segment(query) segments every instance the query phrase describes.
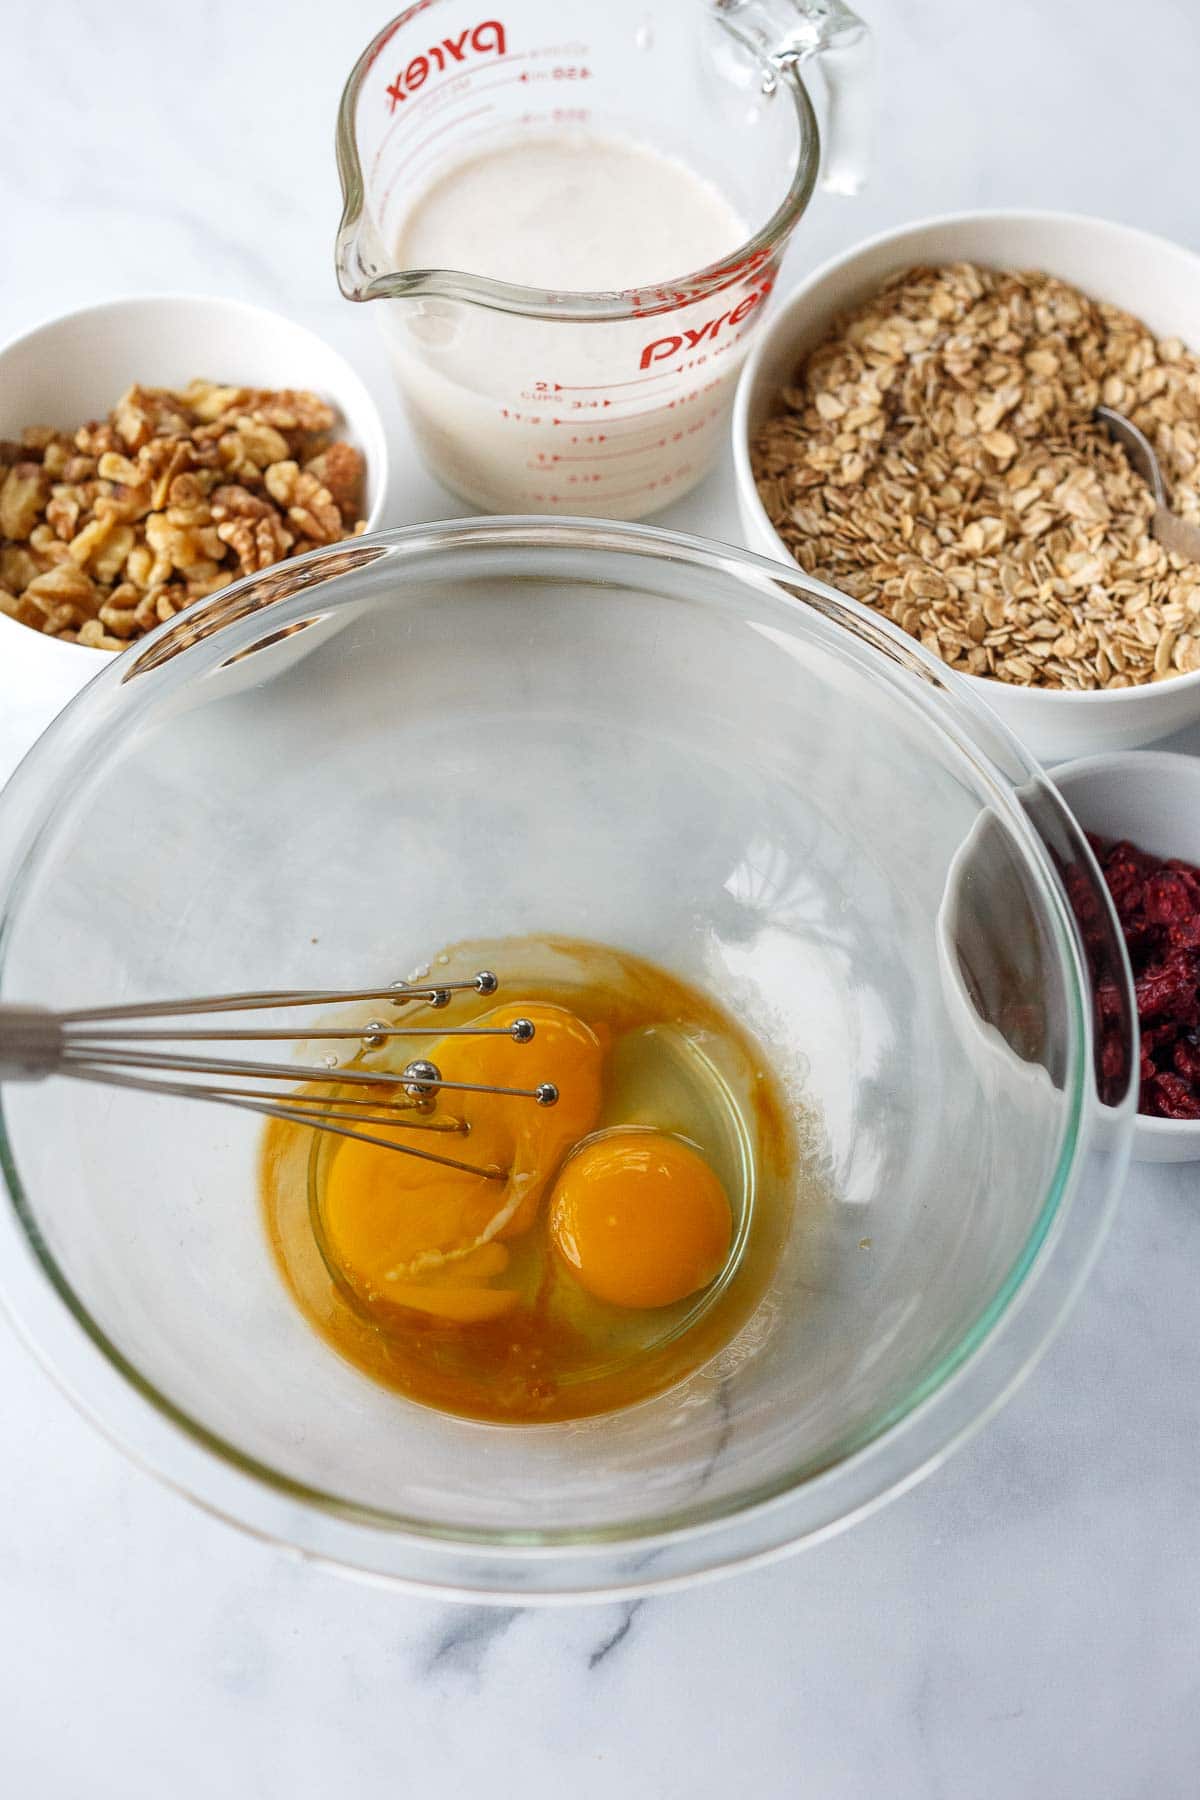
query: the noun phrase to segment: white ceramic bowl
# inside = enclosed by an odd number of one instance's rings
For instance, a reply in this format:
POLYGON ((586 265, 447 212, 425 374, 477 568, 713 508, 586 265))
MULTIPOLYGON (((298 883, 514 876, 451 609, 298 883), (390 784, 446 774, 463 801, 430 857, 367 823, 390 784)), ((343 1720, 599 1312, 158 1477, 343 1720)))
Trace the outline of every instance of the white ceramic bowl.
MULTIPOLYGON (((129 384, 176 387, 198 376, 270 388, 301 387, 316 391, 339 410, 339 430, 364 453, 367 470, 366 516, 369 529, 380 523, 388 483, 387 444, 381 417, 365 385, 348 363, 311 331, 278 314, 241 302, 222 298, 166 295, 115 300, 67 314, 11 341, 0 352, 0 437, 17 437, 23 427, 38 424, 72 427, 107 414, 129 384)), ((47 638, 0 613, 0 759, 8 764, 113 654, 47 638)))
MULTIPOLYGON (((1090 295, 1126 307, 1162 336, 1174 335, 1200 349, 1200 257, 1168 241, 1117 223, 1079 215, 998 210, 925 220, 878 236, 823 265, 803 282, 759 337, 741 375, 733 417, 733 445, 740 514, 746 546, 789 562, 795 560, 775 531, 758 496, 750 466, 749 445, 802 356, 826 334, 836 313, 866 299, 894 273, 917 264, 966 260, 997 267, 1045 270, 1073 283, 1090 295)), ((1200 718, 1200 671, 1152 685, 1090 693, 1045 692, 963 675, 1039 758, 1054 761, 1104 750, 1128 749, 1162 738, 1200 718)))
MULTIPOLYGON (((1088 831, 1109 839, 1127 839, 1158 857, 1173 856, 1200 865, 1200 757, 1163 752, 1101 754, 1056 767, 1051 777, 1079 823, 1088 831)), ((1163 1120, 1138 1115, 1133 1148, 1135 1161, 1170 1162, 1200 1159, 1200 1122, 1163 1120)))

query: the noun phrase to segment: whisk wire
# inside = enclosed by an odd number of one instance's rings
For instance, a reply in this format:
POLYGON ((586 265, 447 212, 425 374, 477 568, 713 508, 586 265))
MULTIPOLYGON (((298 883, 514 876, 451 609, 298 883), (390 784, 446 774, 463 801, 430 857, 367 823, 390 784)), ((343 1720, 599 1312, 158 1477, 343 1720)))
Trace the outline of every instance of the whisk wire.
MULTIPOLYGON (((78 1078, 143 1092, 202 1100, 309 1127, 336 1136, 360 1141, 460 1171, 493 1179, 505 1179, 508 1172, 493 1165, 476 1165, 331 1122, 342 1116, 332 1109, 317 1121, 310 1112, 285 1104, 267 1104, 232 1093, 225 1094, 183 1083, 155 1082, 117 1073, 107 1074, 89 1070, 78 1072, 78 1078)), ((356 1120, 357 1123, 378 1124, 389 1129, 399 1124, 399 1120, 356 1120)))
POLYGON ((467 980, 419 985, 396 982, 383 987, 348 990, 269 990, 82 1009, 57 1012, 58 1021, 65 1025, 81 1023, 184 1016, 188 1014, 340 1004, 379 999, 396 1006, 418 1001, 431 1004, 439 995, 466 992, 494 995, 499 983, 492 972, 484 970, 467 980))
MULTIPOLYGON (((375 1039, 407 1037, 427 1038, 436 1033, 429 1027, 390 1027, 373 1020, 368 1027, 316 1028, 297 1030, 274 1028, 215 1030, 202 1029, 133 1031, 94 1029, 78 1036, 68 1028, 64 1036, 67 1048, 75 1049, 96 1045, 147 1042, 255 1041, 362 1040, 366 1034, 375 1039)), ((479 1027, 463 1026, 435 1032, 442 1037, 515 1037, 513 1027, 479 1027)))
POLYGON ((505 1037, 523 1046, 535 1037, 533 1022, 519 1017, 506 1026, 394 1026, 373 1018, 366 1026, 145 1027, 142 1022, 384 999, 392 1008, 417 1003, 439 1012, 455 993, 493 994, 499 985, 495 973, 483 969, 470 979, 347 990, 271 990, 62 1011, 0 1003, 0 1081, 36 1080, 53 1074, 144 1093, 216 1103, 364 1142, 494 1180, 508 1174, 494 1165, 479 1166, 365 1130, 467 1134, 467 1121, 435 1112, 440 1091, 495 1095, 550 1106, 558 1100, 558 1089, 548 1081, 529 1088, 444 1080, 435 1064, 419 1059, 398 1072, 328 1063, 320 1067, 191 1053, 166 1046, 208 1043, 354 1041, 371 1050, 396 1037, 505 1037), (246 1082, 286 1083, 324 1091, 283 1091, 246 1082))

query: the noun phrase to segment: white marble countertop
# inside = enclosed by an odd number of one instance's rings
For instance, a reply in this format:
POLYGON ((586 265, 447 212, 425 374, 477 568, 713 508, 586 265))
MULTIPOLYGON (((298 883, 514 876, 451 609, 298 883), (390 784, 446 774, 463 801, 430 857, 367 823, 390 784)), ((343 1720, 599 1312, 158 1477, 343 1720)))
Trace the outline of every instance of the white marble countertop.
MULTIPOLYGON (((726 1794, 847 1800, 1135 1800, 1195 1794, 1200 1736, 1200 1383, 1197 1379, 1200 1177, 1189 1166, 1135 1170, 1100 1268, 1058 1342, 1013 1403, 940 1474, 839 1539, 765 1571, 645 1603, 534 1612, 441 1605, 339 1580, 240 1536, 133 1469, 80 1418, 0 1324, 0 1793, 45 1800, 290 1796, 490 1793, 658 1800, 726 1794)), ((461 511, 414 465, 368 316, 340 301, 330 268, 337 199, 331 128, 341 77, 384 14, 372 0, 90 4, 45 0, 3 18, 1 338, 86 301, 138 290, 220 291, 286 310, 340 346, 382 393, 397 465, 388 523, 461 511)), ((1038 204, 1104 212, 1200 245, 1191 175, 1200 163, 1200 33, 1180 0, 983 4, 978 0, 862 0, 882 32, 883 126, 876 181, 858 202, 816 201, 790 256, 792 273, 874 229, 922 213, 983 204, 1038 204)), ((726 470, 662 521, 737 538, 726 470)), ((0 673, 0 707, 18 749, 18 702, 0 673)))

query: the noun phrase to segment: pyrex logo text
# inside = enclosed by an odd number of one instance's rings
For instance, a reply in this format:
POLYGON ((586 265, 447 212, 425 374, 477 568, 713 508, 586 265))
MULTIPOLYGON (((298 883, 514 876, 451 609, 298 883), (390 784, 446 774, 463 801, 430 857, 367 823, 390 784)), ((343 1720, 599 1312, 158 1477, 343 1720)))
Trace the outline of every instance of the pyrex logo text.
POLYGON ((439 44, 430 46, 426 53, 414 56, 406 67, 387 88, 391 112, 424 84, 432 71, 441 73, 452 63, 464 63, 469 50, 484 54, 491 51, 501 56, 505 53, 506 38, 504 26, 499 20, 485 20, 473 28, 466 28, 455 37, 444 37, 439 44))
POLYGON ((772 289, 774 277, 770 275, 763 279, 755 290, 746 296, 734 307, 709 319, 698 329, 685 328, 679 333, 658 338, 647 343, 641 353, 639 367, 644 371, 653 363, 672 359, 679 352, 697 348, 703 342, 713 340, 727 327, 736 327, 764 300, 772 289))

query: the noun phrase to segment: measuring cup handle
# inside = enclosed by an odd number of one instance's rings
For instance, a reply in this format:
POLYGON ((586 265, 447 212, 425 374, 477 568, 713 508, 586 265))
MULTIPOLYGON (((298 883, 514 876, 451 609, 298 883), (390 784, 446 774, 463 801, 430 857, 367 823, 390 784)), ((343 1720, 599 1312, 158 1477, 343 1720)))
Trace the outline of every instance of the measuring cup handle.
POLYGON ((844 34, 820 46, 815 52, 827 95, 825 146, 821 177, 822 185, 833 193, 850 196, 859 192, 867 179, 871 159, 876 105, 873 40, 867 25, 843 7, 838 8, 849 23, 844 34))
POLYGON ((714 0, 716 15, 737 38, 793 81, 801 82, 800 65, 817 57, 828 99, 821 184, 830 191, 847 196, 859 192, 866 179, 871 156, 875 108, 873 42, 868 25, 841 0, 714 0))

